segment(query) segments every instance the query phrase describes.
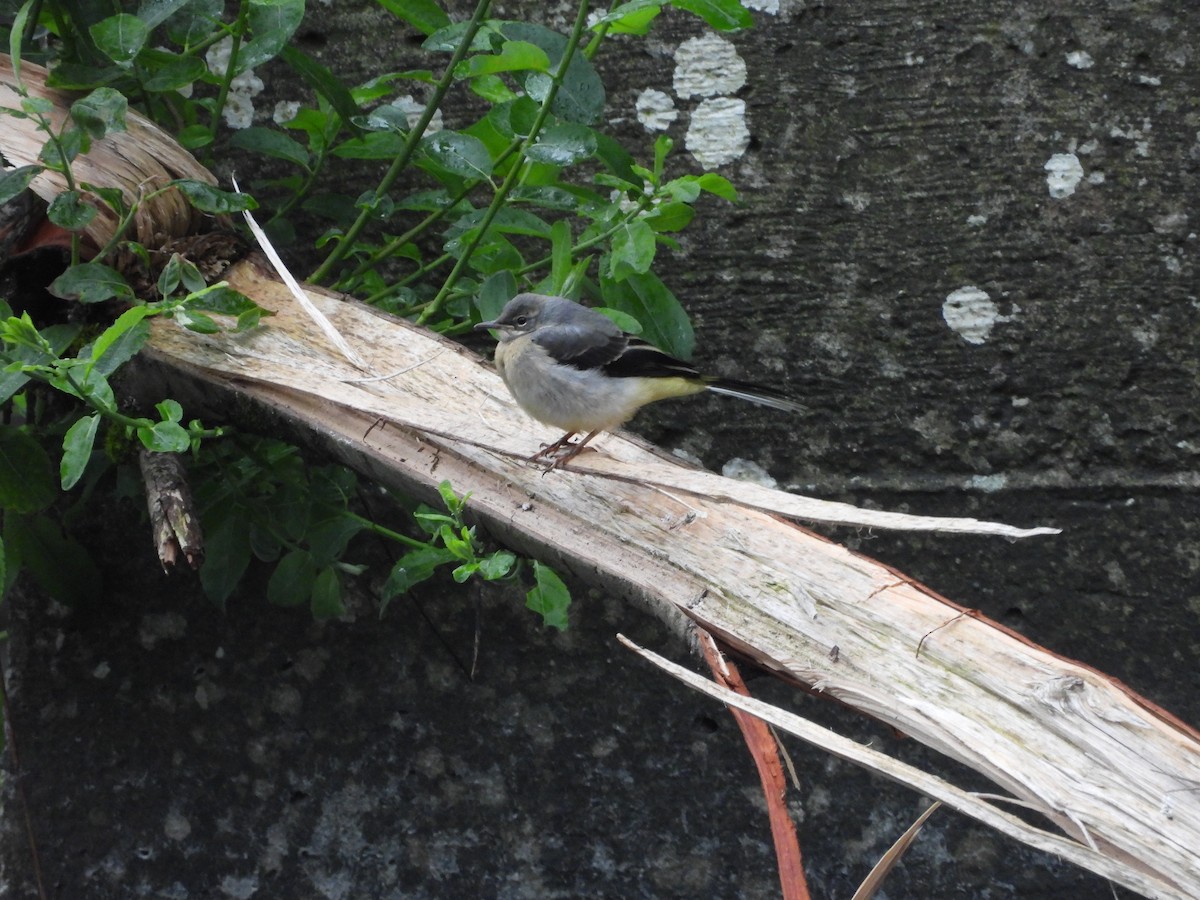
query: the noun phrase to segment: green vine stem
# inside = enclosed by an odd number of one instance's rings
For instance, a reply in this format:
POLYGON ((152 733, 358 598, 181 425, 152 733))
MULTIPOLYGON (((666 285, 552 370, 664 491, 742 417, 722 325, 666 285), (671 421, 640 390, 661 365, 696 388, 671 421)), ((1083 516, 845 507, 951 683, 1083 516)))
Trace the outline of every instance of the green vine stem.
MULTIPOLYGON (((417 123, 411 128, 403 147, 376 189, 377 198, 385 194, 408 165, 429 123, 440 106, 454 79, 455 69, 468 53, 476 33, 483 23, 489 9, 491 0, 479 0, 460 42, 417 123)), ((333 268, 342 261, 372 217, 371 209, 367 208, 361 211, 356 220, 322 263, 307 279, 309 283, 319 283, 327 279, 333 268)))
MULTIPOLYGON (((473 237, 465 247, 455 266, 435 297, 417 318, 417 324, 424 324, 434 315, 438 313, 466 268, 475 250, 479 245, 499 211, 526 171, 526 163, 524 159, 513 166, 495 195, 473 237)), ((529 133, 522 142, 521 155, 535 141, 550 113, 550 109, 566 74, 569 65, 585 31, 589 0, 581 0, 573 27, 549 88, 529 133)))

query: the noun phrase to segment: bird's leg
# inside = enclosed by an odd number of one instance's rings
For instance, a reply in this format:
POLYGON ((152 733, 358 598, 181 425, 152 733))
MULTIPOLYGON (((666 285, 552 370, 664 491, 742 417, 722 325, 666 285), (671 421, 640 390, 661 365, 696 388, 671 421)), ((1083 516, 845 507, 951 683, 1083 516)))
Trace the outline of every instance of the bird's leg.
POLYGON ((587 443, 600 433, 602 429, 598 429, 589 433, 579 442, 575 444, 567 444, 567 449, 553 460, 549 468, 554 469, 564 465, 581 453, 587 443))
POLYGON ((531 462, 556 454, 564 448, 570 446, 570 439, 578 432, 568 432, 555 442, 546 446, 530 457, 531 462))

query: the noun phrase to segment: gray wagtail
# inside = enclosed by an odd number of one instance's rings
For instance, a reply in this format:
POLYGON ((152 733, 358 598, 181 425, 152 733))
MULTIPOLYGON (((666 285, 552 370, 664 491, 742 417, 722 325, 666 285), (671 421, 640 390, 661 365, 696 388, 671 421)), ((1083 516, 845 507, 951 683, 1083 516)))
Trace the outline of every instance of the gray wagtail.
POLYGON ((522 293, 508 302, 497 319, 476 325, 475 330, 492 329, 499 334, 494 363, 518 405, 535 420, 566 430, 565 435, 530 458, 537 459, 557 454, 552 469, 576 456, 599 432, 614 429, 628 420, 642 405, 668 398, 687 396, 709 390, 789 412, 804 412, 804 407, 775 389, 703 375, 694 367, 625 332, 603 314, 565 298, 522 293), (570 438, 585 431, 582 441, 571 445, 570 438))

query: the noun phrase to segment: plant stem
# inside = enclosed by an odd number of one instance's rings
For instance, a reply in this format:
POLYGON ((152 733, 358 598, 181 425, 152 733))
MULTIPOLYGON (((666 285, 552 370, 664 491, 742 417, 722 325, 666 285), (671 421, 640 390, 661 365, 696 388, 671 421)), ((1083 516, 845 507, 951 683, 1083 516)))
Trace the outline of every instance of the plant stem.
POLYGON ((511 192, 526 171, 526 162, 523 157, 526 149, 533 144, 550 113, 550 109, 565 76, 570 63, 585 31, 589 0, 580 0, 575 22, 552 80, 529 134, 522 142, 521 149, 522 158, 511 169, 495 195, 473 237, 465 247, 455 266, 438 293, 417 319, 417 324, 423 324, 439 311, 469 263, 471 256, 480 243, 511 192))
MULTIPOLYGON (((358 277, 390 255, 398 248, 415 239, 439 221, 459 204, 477 187, 481 184, 483 180, 471 180, 442 208, 431 212, 426 218, 403 234, 391 240, 359 265, 347 278, 354 278, 358 277)), ((497 157, 493 164, 493 168, 499 168, 511 156, 521 149, 523 138, 517 138, 497 157)))
POLYGON ((345 515, 363 525, 367 530, 414 549, 420 549, 429 546, 427 542, 412 538, 390 529, 364 517, 347 510, 345 515))
POLYGON ((211 119, 207 146, 211 147, 215 140, 219 121, 226 102, 232 81, 236 74, 236 69, 242 40, 247 31, 250 6, 249 0, 242 0, 239 6, 238 16, 232 28, 230 53, 221 83, 211 119))
MULTIPOLYGON (((475 35, 483 23, 490 5, 490 0, 479 0, 461 40, 417 123, 410 131, 403 147, 376 189, 377 197, 387 192, 399 176, 407 167, 429 123, 440 106, 454 78, 455 69, 469 51, 475 35)), ((306 280, 310 283, 319 283, 328 277, 331 271, 346 255, 372 217, 371 209, 364 209, 324 261, 306 280)))
MULTIPOLYGON (((637 206, 625 215, 621 216, 616 223, 604 231, 573 246, 571 250, 571 257, 576 258, 588 250, 612 237, 621 227, 633 221, 643 212, 649 208, 653 200, 652 196, 644 196, 637 206)), ((552 256, 547 256, 517 270, 514 274, 519 276, 524 275, 548 265, 552 262, 552 256)))

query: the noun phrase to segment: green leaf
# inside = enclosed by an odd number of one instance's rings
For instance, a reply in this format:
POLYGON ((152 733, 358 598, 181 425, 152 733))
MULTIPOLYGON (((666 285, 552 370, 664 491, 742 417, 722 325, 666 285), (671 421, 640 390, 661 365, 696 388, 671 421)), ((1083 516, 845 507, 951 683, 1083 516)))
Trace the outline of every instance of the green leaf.
POLYGON ((698 15, 711 27, 719 31, 731 31, 752 27, 753 21, 749 11, 737 0, 669 0, 672 6, 698 15))
POLYGON ((182 307, 189 311, 202 310, 220 315, 233 316, 240 316, 257 311, 259 315, 272 313, 263 309, 247 296, 223 284, 219 284, 186 299, 182 307))
MULTIPOLYGON (((105 187, 85 182, 80 185, 86 190, 98 196, 108 207, 119 215, 123 215, 130 209, 125 201, 121 188, 105 187)), ((149 265, 147 256, 144 261, 149 265)))
POLYGON ((276 130, 257 126, 234 132, 230 142, 232 146, 295 163, 307 169, 309 165, 309 153, 299 142, 276 130))
POLYGON ((607 307, 593 307, 596 311, 601 313, 610 319, 622 330, 629 334, 635 335, 639 335, 643 332, 643 327, 640 321, 627 313, 607 307))
POLYGON ((46 167, 60 172, 64 171, 79 154, 86 151, 90 145, 90 141, 86 132, 80 128, 74 127, 65 129, 59 136, 57 142, 48 140, 39 153, 39 157, 46 167))
POLYGON ((291 67, 319 94, 327 100, 332 108, 349 128, 356 133, 361 133, 360 129, 351 124, 351 120, 361 112, 350 91, 329 69, 294 47, 288 46, 281 51, 280 57, 291 67))
POLYGON ((102 417, 98 413, 79 418, 68 430, 64 436, 63 447, 64 451, 60 466, 60 478, 62 489, 66 491, 74 487, 82 476, 91 457, 95 439, 102 417))
POLYGON ((378 0, 379 4, 399 18, 415 27, 423 33, 429 35, 452 24, 449 16, 432 0, 378 0))
POLYGON ((237 74, 256 67, 280 54, 303 19, 305 0, 250 0, 249 22, 252 39, 243 44, 237 60, 237 74))
POLYGON ((648 272, 655 256, 656 248, 656 239, 653 229, 643 220, 637 219, 623 224, 612 237, 609 269, 611 277, 617 281, 621 281, 633 274, 640 274, 648 272))
POLYGON ((247 194, 234 192, 227 192, 205 182, 189 179, 176 179, 170 183, 179 189, 198 211, 213 214, 227 214, 257 209, 258 205, 252 196, 247 194))
POLYGON ((454 174, 470 178, 486 179, 492 173, 492 161, 491 156, 483 142, 474 136, 448 131, 440 131, 422 138, 420 145, 427 158, 433 161, 439 167, 454 174))
POLYGON ((39 443, 27 433, 14 426, 1 426, 0 431, 0 508, 19 513, 37 513, 47 508, 58 495, 51 460, 39 443))
POLYGON ((381 592, 381 601, 384 608, 394 598, 408 592, 412 587, 432 577, 438 567, 456 560, 454 554, 444 548, 435 546, 428 546, 407 553, 394 564, 385 582, 381 592))
POLYGON ((150 29, 157 27, 184 7, 188 5, 193 0, 142 0, 136 16, 150 29))
POLYGON ((540 132, 535 143, 526 149, 525 154, 530 160, 561 167, 569 166, 594 155, 597 148, 595 133, 586 126, 568 122, 549 126, 540 132))
POLYGON ((179 324, 189 330, 199 334, 218 334, 221 330, 220 325, 208 315, 194 312, 184 309, 177 309, 173 315, 173 319, 179 324))
POLYGON ((602 133, 597 133, 597 148, 596 155, 598 160, 603 163, 610 173, 626 182, 635 183, 636 177, 632 171, 633 158, 622 145, 611 137, 602 133))
POLYGON ((185 452, 191 448, 191 439, 186 429, 177 423, 169 421, 161 421, 149 426, 144 426, 137 429, 138 438, 147 449, 157 452, 185 452))
POLYGON ((451 576, 455 582, 461 584, 466 582, 473 575, 478 571, 480 565, 479 562, 472 561, 459 566, 452 570, 451 576))
MULTIPOLYGON (((587 125, 598 123, 604 111, 605 93, 603 83, 589 60, 578 49, 571 58, 550 111, 562 119, 587 125)), ((525 41, 537 45, 548 55, 551 71, 556 71, 567 45, 567 38, 541 25, 509 22, 501 26, 502 33, 509 39, 525 41)), ((532 99, 539 102, 547 96, 551 82, 550 76, 543 73, 532 73, 524 78, 524 88, 532 99)))
POLYGON ((4 538, 10 552, 31 575, 42 590, 56 600, 71 606, 80 606, 103 596, 102 576, 91 557, 80 543, 63 532, 59 524, 51 516, 16 516, 5 516, 4 538))
POLYGON ((70 231, 81 231, 87 227, 97 214, 97 210, 92 206, 84 202, 79 191, 69 190, 58 194, 50 204, 47 211, 47 217, 53 224, 70 231))
POLYGON ((698 183, 702 189, 717 196, 735 203, 738 198, 737 191, 728 179, 715 173, 706 173, 698 177, 698 183))
POLYGON ((207 125, 195 124, 186 126, 177 132, 176 138, 182 146, 190 150, 195 150, 212 144, 213 138, 212 134, 207 125))
MULTIPOLYGON (((32 365, 48 365, 64 353, 77 337, 82 326, 75 324, 63 324, 44 327, 39 333, 30 323, 29 329, 39 338, 37 346, 21 345, 11 345, 5 348, 5 356, 15 364, 32 365)), ((30 376, 19 369, 14 371, 0 371, 0 403, 5 403, 29 382, 30 376)), ((10 332, 8 323, 0 323, 0 332, 7 338, 10 332)), ((13 320, 23 329, 20 318, 13 320)))
POLYGON ((461 497, 457 494, 449 480, 443 480, 438 485, 438 491, 443 503, 452 515, 458 516, 465 507, 470 494, 461 497))
POLYGON ((108 411, 116 412, 115 397, 111 386, 104 375, 76 360, 71 360, 66 366, 62 366, 48 379, 51 386, 69 395, 83 399, 108 411))
POLYGON ((168 398, 155 404, 155 408, 164 422, 178 423, 182 421, 183 415, 183 409, 180 403, 173 399, 168 398))
POLYGON ((557 296, 565 296, 564 292, 572 266, 572 256, 573 242, 571 229, 569 223, 563 218, 554 223, 551 229, 551 280, 552 286, 551 293, 557 296))
POLYGON ((0 175, 0 204, 6 203, 26 189, 35 177, 44 170, 42 166, 34 165, 26 165, 7 171, 0 175))
MULTIPOLYGON (((14 80, 19 83, 21 78, 22 44, 27 26, 30 13, 34 5, 34 0, 28 0, 20 7, 10 26, 9 41, 9 53, 12 64, 14 80)), ((39 13, 42 7, 39 3, 38 7, 39 13)))
POLYGON ((126 131, 126 117, 128 102, 123 94, 113 88, 101 87, 73 103, 70 109, 70 114, 76 125, 92 139, 99 139, 110 133, 126 131))
POLYGON ((620 281, 601 275, 601 292, 606 305, 634 316, 643 326, 643 337, 666 352, 683 359, 688 359, 694 348, 694 334, 690 320, 679 301, 658 277, 651 272, 643 274, 633 274, 620 281))
POLYGON ((125 311, 96 339, 91 348, 92 367, 99 373, 106 376, 111 374, 140 351, 148 339, 150 331, 148 322, 143 321, 150 311, 146 306, 135 306, 125 311))
POLYGON ((503 72, 529 70, 544 72, 549 71, 550 61, 545 51, 535 44, 526 41, 512 40, 503 42, 499 53, 474 56, 460 63, 455 72, 456 77, 461 78, 484 76, 503 72))
POLYGON ((476 300, 476 305, 481 317, 480 321, 490 321, 498 317, 504 306, 517 292, 517 285, 516 280, 511 271, 501 270, 489 276, 481 285, 476 300))
MULTIPOLYGON (((452 52, 456 50, 466 33, 469 23, 464 21, 450 24, 434 32, 423 42, 422 49, 432 52, 452 52)), ((492 52, 499 39, 495 32, 485 26, 476 31, 469 49, 472 52, 492 52)))
POLYGON ((646 216, 644 220, 656 233, 680 231, 692 221, 695 211, 693 207, 685 203, 678 202, 674 203, 666 203, 654 208, 652 213, 646 216))
POLYGON ((345 613, 345 608, 341 600, 341 583, 336 569, 332 566, 327 566, 318 573, 314 582, 311 595, 311 613, 317 620, 335 618, 345 613))
POLYGON ((172 42, 182 47, 191 47, 205 41, 213 31, 214 23, 221 20, 224 7, 224 0, 190 0, 168 20, 167 33, 172 42))
MULTIPOLYGON (((551 236, 551 227, 544 219, 527 211, 507 206, 501 208, 493 218, 489 228, 494 232, 519 234, 549 240, 551 236)), ((458 238, 475 229, 481 222, 487 211, 475 210, 459 218, 447 232, 449 238, 458 238)))
POLYGON ((149 77, 144 81, 143 86, 147 91, 158 92, 179 91, 204 78, 208 71, 207 67, 201 59, 194 57, 181 57, 153 69, 149 77))
POLYGON ((136 16, 125 13, 120 13, 93 24, 88 29, 98 49, 120 66, 129 66, 142 48, 148 38, 150 30, 144 22, 136 16))
POLYGON ((479 561, 477 570, 481 577, 489 581, 499 580, 509 575, 512 571, 516 563, 516 555, 509 551, 501 550, 484 557, 479 561))
POLYGON ((339 559, 351 539, 364 529, 362 522, 344 512, 314 524, 305 535, 305 540, 316 562, 321 565, 330 564, 339 559))
POLYGON ((250 520, 248 516, 234 513, 228 515, 213 528, 205 522, 205 558, 200 571, 200 580, 206 594, 212 602, 223 608, 226 601, 242 577, 251 560, 251 547, 249 539, 250 520))
POLYGON ((92 303, 101 302, 115 297, 125 300, 134 300, 133 292, 121 274, 108 266, 98 263, 83 263, 69 268, 51 283, 48 289, 53 295, 62 299, 76 300, 83 303, 92 303))
POLYGON ((667 0, 631 0, 615 7, 608 13, 591 24, 593 31, 605 24, 609 25, 609 34, 628 34, 643 35, 648 32, 651 22, 657 17, 667 0))
POLYGON ((406 139, 402 135, 392 132, 371 132, 360 138, 348 140, 337 146, 332 152, 335 157, 350 159, 390 159, 396 157, 402 150, 406 139))
POLYGON ((477 95, 495 105, 509 102, 515 100, 520 96, 511 89, 499 75, 483 75, 472 79, 470 85, 471 90, 477 95))
POLYGON ((296 606, 310 600, 312 596, 317 573, 317 567, 310 554, 304 549, 295 549, 283 556, 279 561, 268 582, 267 597, 271 604, 282 606, 296 606))
POLYGON ((545 624, 560 630, 566 630, 568 623, 567 614, 570 602, 569 590, 554 570, 535 560, 533 564, 535 585, 526 595, 526 607, 541 615, 545 624))

